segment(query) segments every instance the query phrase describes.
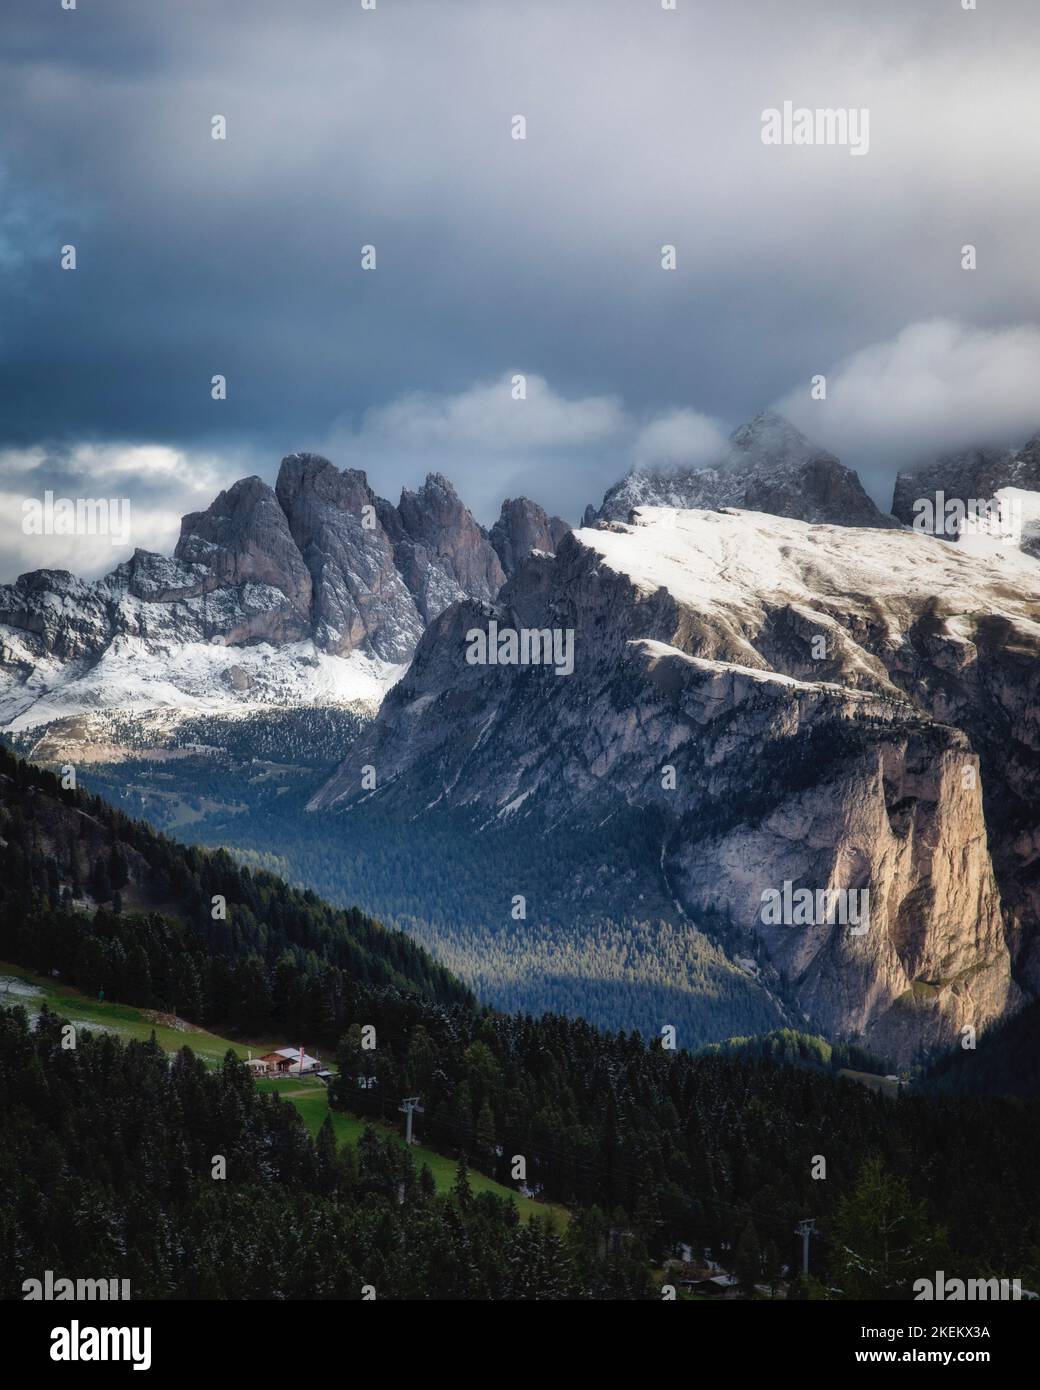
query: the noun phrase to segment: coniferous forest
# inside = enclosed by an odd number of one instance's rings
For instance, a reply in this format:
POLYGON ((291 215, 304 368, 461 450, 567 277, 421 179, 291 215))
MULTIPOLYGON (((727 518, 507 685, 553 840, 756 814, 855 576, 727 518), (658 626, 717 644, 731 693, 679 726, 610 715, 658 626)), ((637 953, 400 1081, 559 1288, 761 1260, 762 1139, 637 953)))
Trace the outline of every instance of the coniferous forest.
POLYGON ((837 1074, 871 1059, 791 1034, 697 1054, 559 1016, 512 1015, 480 1005, 407 938, 211 852, 181 847, 82 792, 62 790, 54 776, 0 752, 0 958, 123 1002, 164 1010, 235 1037, 302 1036, 336 1053, 330 1105, 372 1122, 357 1144, 337 1144, 330 1122, 312 1140, 293 1105, 260 1091, 233 1052, 212 1071, 185 1046, 171 1060, 157 1045, 79 1030, 75 1048, 63 1046, 61 1021, 44 1010, 33 1028, 20 1007, 0 1012, 0 1260, 8 1298, 41 1269, 128 1278, 143 1298, 361 1298, 367 1286, 383 1298, 659 1298, 669 1262, 683 1245, 727 1261, 748 1293, 786 1281, 790 1297, 906 1299, 921 1268, 1020 1278, 1027 1287, 1040 1277, 1040 1218, 1032 1201, 1038 1100, 944 1093, 942 1076, 890 1097, 837 1074), (458 1165, 453 1191, 444 1193, 383 1126, 398 1123, 401 1096, 422 1097, 421 1140, 458 1165), (568 1209, 566 1227, 521 1221, 513 1202, 471 1190, 468 1174, 483 1173, 510 1187, 515 1158, 524 1158, 524 1190, 568 1209), (810 1279, 795 1279, 795 1224, 808 1215, 818 1224, 810 1279), (817 1157, 826 1157, 826 1180, 812 1176, 817 1157), (213 1179, 214 1156, 225 1158, 226 1176, 213 1179))
POLYGON ((758 1389, 800 1358, 803 1378, 862 1364, 985 1362, 1009 1379, 1040 1310, 1040 287, 1036 272, 1038 0, 0 0, 0 1243, 0 1345, 8 1378, 97 1363, 196 1385, 353 1376, 357 1349, 409 1379, 454 1373, 451 1304, 514 1321, 479 1371, 547 1359, 528 1304, 644 1304, 583 1344, 606 1355, 633 1326, 651 1353, 711 1349, 758 1389))

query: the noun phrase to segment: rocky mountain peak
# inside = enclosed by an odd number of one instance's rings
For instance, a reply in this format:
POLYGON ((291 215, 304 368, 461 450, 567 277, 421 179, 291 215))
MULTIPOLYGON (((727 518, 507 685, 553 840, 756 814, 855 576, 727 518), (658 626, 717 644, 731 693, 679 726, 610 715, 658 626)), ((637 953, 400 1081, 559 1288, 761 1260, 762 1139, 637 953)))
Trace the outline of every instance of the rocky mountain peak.
POLYGON ((247 536, 265 525, 282 526, 284 521, 273 490, 258 477, 252 476, 237 481, 230 488, 221 491, 205 511, 189 513, 182 517, 180 535, 175 552, 175 558, 190 561, 203 556, 213 547, 234 550, 240 549, 247 536))
POLYGON ((767 410, 757 414, 751 420, 735 429, 730 436, 731 453, 719 466, 733 466, 741 462, 760 462, 769 466, 796 465, 812 459, 834 459, 833 455, 815 445, 784 416, 775 411, 767 410))
POLYGON ((295 454, 283 459, 277 484, 277 496, 286 517, 293 541, 311 577, 313 597, 311 615, 315 642, 323 649, 341 655, 360 647, 389 662, 406 660, 423 627, 410 593, 396 566, 392 542, 377 519, 379 502, 360 469, 339 469, 327 459, 314 454, 295 454))
POLYGON ((308 453, 297 453, 283 458, 275 488, 276 496, 286 516, 290 518, 301 505, 301 497, 311 499, 319 505, 325 504, 348 510, 375 500, 364 471, 357 469, 340 469, 328 459, 320 455, 308 453))
POLYGON ((426 624, 451 604, 467 597, 489 602, 506 579, 495 549, 445 477, 432 473, 417 492, 404 491, 400 509, 374 494, 363 469, 341 469, 319 454, 300 452, 282 459, 275 489, 253 475, 220 492, 208 508, 185 515, 173 558, 140 550, 98 581, 83 581, 64 571, 36 571, 0 588, 0 620, 8 631, 0 647, 0 718, 46 720, 81 709, 123 708, 130 685, 140 706, 154 678, 158 703, 168 706, 172 689, 183 690, 186 706, 199 697, 222 699, 249 687, 229 678, 219 648, 259 648, 249 666, 270 697, 360 689, 366 701, 410 658, 426 624), (337 659, 358 657, 347 670, 337 659))
POLYGON ((206 591, 253 582, 270 586, 285 596, 298 618, 297 629, 310 618, 311 578, 294 544, 284 512, 273 489, 256 476, 240 480, 219 494, 207 510, 188 514, 182 519, 180 536, 173 557, 185 563, 203 565, 210 572, 203 586, 206 591))
MULTIPOLYGON (((462 505, 453 483, 443 474, 439 472, 430 472, 426 477, 417 495, 428 502, 440 497, 448 505, 453 507, 462 505)), ((408 490, 402 489, 403 494, 408 490)))
POLYGON ((732 432, 726 453, 714 465, 666 470, 635 470, 608 491, 595 518, 608 521, 626 521, 635 507, 660 506, 710 510, 734 506, 793 519, 848 526, 890 528, 898 523, 878 509, 863 488, 855 472, 841 464, 835 456, 810 441, 782 415, 766 410, 732 432))
POLYGON ((966 504, 971 498, 979 502, 989 501, 1003 488, 1017 488, 1029 491, 1040 491, 1040 432, 1030 438, 1021 448, 982 446, 945 453, 936 459, 899 473, 895 483, 892 507, 893 514, 903 523, 913 526, 916 513, 915 504, 922 499, 933 499, 940 491, 947 500, 957 499, 966 504))
POLYGON ((464 595, 481 600, 491 600, 505 581, 505 573, 487 534, 459 499, 451 483, 440 473, 431 473, 417 492, 403 490, 397 511, 404 538, 401 559, 405 573, 412 575, 411 587, 428 622, 445 605, 441 600, 444 590, 443 583, 431 587, 424 569, 431 564, 464 595))
POLYGON ((536 551, 554 556, 558 544, 570 529, 566 522, 555 516, 550 517, 541 506, 526 497, 504 500, 499 518, 489 533, 489 539, 497 554, 506 577, 511 577, 527 557, 536 551))
POLYGON ((398 513, 407 531, 416 538, 422 533, 432 534, 459 524, 466 526, 472 519, 450 481, 441 473, 429 473, 418 490, 413 491, 403 487, 398 506, 398 513))

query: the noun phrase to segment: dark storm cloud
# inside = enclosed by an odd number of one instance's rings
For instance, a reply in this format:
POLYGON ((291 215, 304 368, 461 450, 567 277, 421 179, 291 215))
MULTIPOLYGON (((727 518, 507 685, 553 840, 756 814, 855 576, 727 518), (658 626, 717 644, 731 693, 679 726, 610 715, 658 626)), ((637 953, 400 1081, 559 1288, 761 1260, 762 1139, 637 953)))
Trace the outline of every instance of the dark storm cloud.
MULTIPOLYGON (((570 516, 614 479, 654 421, 683 409, 732 424, 876 344, 896 344, 909 325, 943 318, 983 334, 1037 321, 1040 306, 1035 264, 1038 138, 1033 112, 1040 18, 1031 0, 962 11, 956 0, 691 3, 663 12, 656 0, 381 1, 368 13, 357 0, 307 0, 300 4, 81 0, 78 10, 9 2, 0 57, 0 267, 2 287, 0 449, 157 444, 207 462, 191 476, 257 471, 270 478, 281 453, 335 445, 339 461, 369 466, 386 492, 440 466, 486 516, 500 496, 523 489, 570 516), (562 402, 615 401, 614 434, 540 436, 503 449, 477 432, 394 435, 381 412, 417 392, 464 404, 516 371, 539 375, 562 402), (766 148, 760 140, 761 110, 783 103, 870 108, 870 150, 766 148), (979 271, 960 271, 959 247, 978 244, 979 271), (76 243, 77 271, 58 270, 58 247, 76 243), (212 374, 228 376, 228 401, 210 400, 212 374), (360 270, 362 244, 377 245, 378 270, 360 270), (678 270, 661 271, 662 244, 677 246, 678 270), (212 115, 227 117, 227 142, 210 140, 212 115), (509 139, 516 113, 528 119, 527 141, 509 139)), ((835 411, 822 425, 827 445, 845 451, 857 415, 835 411)), ((878 438, 866 463, 882 474, 900 442, 878 438)))

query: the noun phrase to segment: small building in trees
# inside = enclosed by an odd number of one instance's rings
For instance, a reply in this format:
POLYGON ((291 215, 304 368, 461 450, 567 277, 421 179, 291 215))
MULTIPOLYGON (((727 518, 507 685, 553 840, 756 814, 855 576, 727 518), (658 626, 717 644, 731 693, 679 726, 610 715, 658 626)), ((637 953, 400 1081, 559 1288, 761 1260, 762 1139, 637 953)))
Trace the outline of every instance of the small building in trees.
POLYGON ((248 1058, 247 1065, 252 1073, 259 1076, 297 1076, 311 1074, 321 1075, 322 1069, 320 1061, 299 1048, 283 1048, 264 1054, 258 1058, 248 1058))
POLYGON ((288 1062, 288 1073, 294 1076, 313 1073, 320 1070, 321 1066, 319 1061, 305 1052, 302 1048, 285 1048, 278 1050, 277 1055, 288 1062))
POLYGON ((292 1058, 284 1056, 279 1050, 264 1055, 256 1060, 262 1065, 264 1070, 263 1074, 275 1076, 280 1075, 288 1075, 292 1058))

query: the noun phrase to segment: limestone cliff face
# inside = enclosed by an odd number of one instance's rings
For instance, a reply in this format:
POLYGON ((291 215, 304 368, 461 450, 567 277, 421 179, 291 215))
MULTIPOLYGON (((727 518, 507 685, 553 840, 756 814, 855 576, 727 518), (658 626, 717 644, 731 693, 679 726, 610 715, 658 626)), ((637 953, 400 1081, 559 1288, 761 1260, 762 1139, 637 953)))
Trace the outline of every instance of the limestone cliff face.
MULTIPOLYGON (((564 537, 555 557, 533 556, 490 605, 458 604, 428 628, 409 670, 313 808, 349 807, 359 796, 361 766, 377 767, 377 803, 405 815, 451 809, 471 816, 475 830, 506 821, 543 834, 565 824, 597 825, 621 805, 641 807, 662 827, 659 854, 645 872, 662 876, 686 919, 747 956, 807 1022, 832 1036, 854 1036, 901 1060, 955 1041, 961 1026, 983 1029, 1020 1001, 1012 964, 1029 987, 1019 912, 1005 912, 992 861, 983 797, 987 782, 1004 790, 994 741, 1002 736, 1021 785, 1034 748, 1040 624, 1040 565, 1017 554, 1002 573, 939 542, 904 531, 860 532, 750 514, 647 510, 629 524, 564 537), (841 926, 770 925, 762 920, 762 892, 784 885, 870 892, 869 929, 860 936, 841 926), (467 633, 499 627, 574 630, 574 674, 557 676, 552 666, 467 664, 467 633), (981 771, 976 739, 987 746, 981 771)), ((1027 826, 1037 825, 1035 801, 1018 806, 1027 826)))
POLYGON ((419 491, 402 490, 395 520, 384 513, 388 527, 395 536, 398 561, 425 620, 433 619, 448 603, 466 597, 489 600, 494 598, 506 577, 488 536, 462 504, 449 481, 440 474, 430 474, 419 491))
POLYGON ((377 517, 377 500, 361 470, 341 469, 317 455, 297 454, 283 460, 277 484, 277 498, 286 518, 291 539, 307 569, 313 585, 312 619, 315 642, 323 649, 340 655, 363 646, 387 661, 402 661, 412 652, 422 629, 422 622, 409 589, 395 566, 393 545, 377 517))
POLYGON ((270 586, 283 594, 299 617, 301 631, 308 625, 311 599, 311 579, 292 538, 287 521, 273 490, 258 477, 249 477, 222 491, 206 511, 187 515, 182 519, 181 534, 173 557, 181 563, 203 565, 208 573, 199 589, 206 593, 225 587, 237 587, 251 582, 270 586))
POLYGON ((973 761, 963 746, 937 747, 934 740, 908 735, 880 741, 838 767, 831 778, 787 796, 758 822, 674 845, 675 881, 695 918, 726 922, 732 941, 777 972, 809 1019, 828 1036, 852 1033, 882 1055, 909 1058, 919 1050, 952 1045, 965 1025, 981 1029, 1004 1014, 1021 996, 1013 981, 998 889, 990 860, 979 789, 964 787, 964 771, 973 761), (780 892, 784 886, 868 890, 866 928, 833 921, 771 923, 762 903, 763 884, 780 892))
POLYGON ((498 556, 506 577, 512 577, 524 561, 535 552, 552 555, 570 528, 561 518, 548 515, 540 506, 526 498, 504 500, 499 519, 489 532, 489 539, 498 556))

